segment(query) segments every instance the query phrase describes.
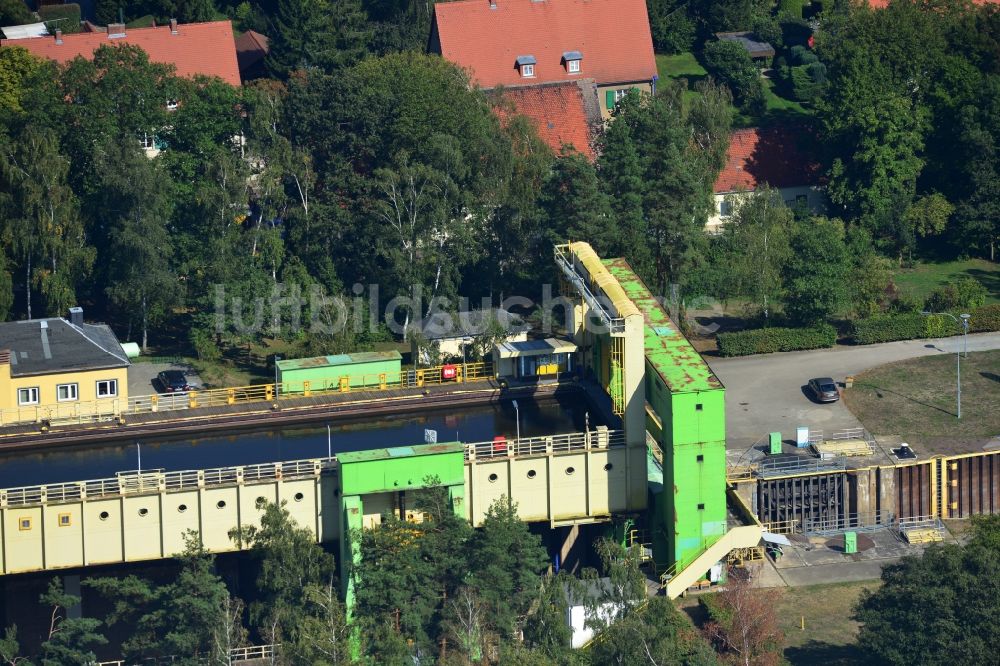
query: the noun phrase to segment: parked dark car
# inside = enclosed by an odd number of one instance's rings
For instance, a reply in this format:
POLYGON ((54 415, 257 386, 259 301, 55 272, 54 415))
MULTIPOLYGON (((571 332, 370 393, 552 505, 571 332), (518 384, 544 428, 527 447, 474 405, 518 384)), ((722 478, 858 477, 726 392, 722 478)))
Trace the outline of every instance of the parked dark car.
POLYGON ((818 402, 835 402, 839 400, 840 396, 838 389, 833 379, 828 378, 814 378, 809 380, 808 385, 810 391, 818 402))
POLYGON ((187 382, 185 374, 181 371, 177 370, 168 370, 158 373, 157 378, 163 391, 168 393, 185 392, 194 388, 187 382))

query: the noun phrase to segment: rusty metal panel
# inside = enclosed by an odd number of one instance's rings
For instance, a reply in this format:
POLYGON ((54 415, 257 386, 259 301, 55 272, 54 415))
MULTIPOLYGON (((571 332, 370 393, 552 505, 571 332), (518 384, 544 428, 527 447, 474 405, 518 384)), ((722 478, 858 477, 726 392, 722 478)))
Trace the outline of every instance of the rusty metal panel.
POLYGON ((935 490, 932 483, 933 478, 932 469, 934 461, 926 461, 916 464, 896 467, 897 516, 901 518, 931 516, 933 512, 935 490))
POLYGON ((976 515, 1000 513, 1000 452, 985 452, 981 454, 944 459, 943 463, 948 472, 948 506, 945 515, 950 518, 965 518, 976 515))

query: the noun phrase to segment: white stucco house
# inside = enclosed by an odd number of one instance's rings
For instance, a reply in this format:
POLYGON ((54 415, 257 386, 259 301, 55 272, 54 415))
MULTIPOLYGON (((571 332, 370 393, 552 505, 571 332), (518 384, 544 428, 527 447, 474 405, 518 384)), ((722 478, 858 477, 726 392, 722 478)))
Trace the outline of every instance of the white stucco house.
POLYGON ((825 186, 820 167, 810 147, 814 142, 808 133, 795 128, 775 126, 767 128, 748 128, 734 131, 731 137, 726 164, 716 181, 714 189, 715 209, 706 222, 706 233, 720 233, 739 198, 753 192, 766 184, 778 190, 786 205, 792 207, 805 206, 813 215, 826 213, 825 186))

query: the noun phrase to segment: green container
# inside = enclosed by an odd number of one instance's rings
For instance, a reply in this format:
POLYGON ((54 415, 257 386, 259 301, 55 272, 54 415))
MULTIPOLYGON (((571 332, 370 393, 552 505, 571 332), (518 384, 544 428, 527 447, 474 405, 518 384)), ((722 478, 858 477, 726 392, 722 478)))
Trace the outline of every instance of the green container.
POLYGON ((364 352, 308 358, 282 360, 277 362, 278 382, 282 385, 281 394, 302 393, 308 380, 310 389, 315 391, 339 388, 341 377, 349 377, 349 388, 360 388, 380 385, 381 377, 385 374, 385 380, 390 384, 399 382, 401 371, 401 356, 397 350, 383 352, 364 352))
POLYGON ((770 447, 769 451, 771 455, 778 455, 783 452, 782 443, 782 436, 780 432, 771 432, 769 435, 769 441, 770 447))
POLYGON ((846 532, 844 536, 845 543, 844 548, 844 552, 847 554, 857 553, 857 532, 846 532))

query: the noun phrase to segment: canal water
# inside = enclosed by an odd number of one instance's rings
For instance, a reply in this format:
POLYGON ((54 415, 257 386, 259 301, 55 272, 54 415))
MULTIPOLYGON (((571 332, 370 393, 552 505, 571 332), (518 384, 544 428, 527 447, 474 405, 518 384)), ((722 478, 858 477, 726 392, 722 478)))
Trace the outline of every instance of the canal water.
POLYGON ((195 438, 153 438, 130 442, 123 440, 36 453, 20 452, 0 456, 0 488, 7 488, 111 477, 118 471, 134 471, 140 467, 144 470, 162 469, 168 471, 198 469, 325 457, 329 449, 333 453, 418 444, 425 442, 425 430, 436 431, 437 442, 475 442, 492 440, 494 436, 515 437, 519 423, 521 437, 556 434, 583 430, 588 419, 591 428, 601 425, 598 412, 590 408, 581 395, 558 399, 518 401, 519 421, 512 402, 454 409, 423 410, 419 412, 380 417, 376 420, 353 419, 330 422, 328 439, 327 423, 320 421, 311 424, 238 431, 195 438))

